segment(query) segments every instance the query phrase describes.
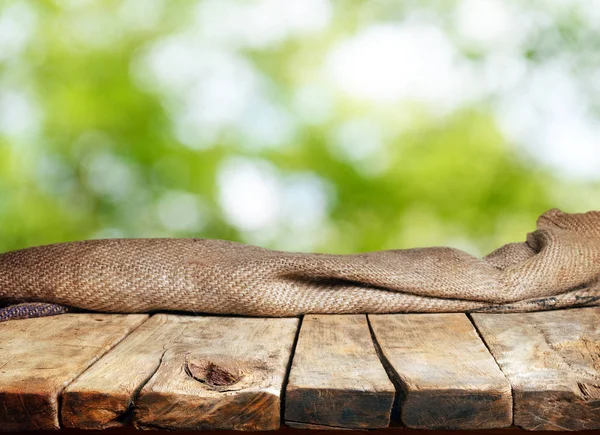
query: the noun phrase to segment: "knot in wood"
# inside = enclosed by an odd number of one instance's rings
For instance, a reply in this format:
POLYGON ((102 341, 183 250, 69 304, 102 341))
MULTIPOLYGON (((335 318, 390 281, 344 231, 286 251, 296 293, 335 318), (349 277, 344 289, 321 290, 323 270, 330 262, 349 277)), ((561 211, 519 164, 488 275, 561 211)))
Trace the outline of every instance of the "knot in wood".
POLYGON ((232 386, 236 385, 244 376, 240 367, 236 364, 227 363, 205 359, 191 361, 186 359, 186 371, 189 376, 211 388, 219 391, 230 390, 232 386))

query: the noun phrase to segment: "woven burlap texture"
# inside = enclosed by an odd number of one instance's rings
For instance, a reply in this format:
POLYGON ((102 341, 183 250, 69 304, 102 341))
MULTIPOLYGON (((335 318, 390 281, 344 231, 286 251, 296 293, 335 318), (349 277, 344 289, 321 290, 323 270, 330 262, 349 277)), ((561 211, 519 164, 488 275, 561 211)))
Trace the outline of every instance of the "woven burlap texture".
POLYGON ((169 311, 260 316, 294 316, 307 313, 364 313, 488 311, 495 312, 530 311, 567 307, 596 305, 600 299, 600 211, 569 215, 554 208, 539 217, 536 230, 528 234, 526 242, 508 244, 483 258, 477 258, 457 249, 438 247, 383 251, 351 255, 314 254, 281 252, 227 241, 204 239, 128 239, 94 240, 29 248, 0 255, 0 301, 5 303, 32 302, 49 302, 94 311, 127 313, 169 311))

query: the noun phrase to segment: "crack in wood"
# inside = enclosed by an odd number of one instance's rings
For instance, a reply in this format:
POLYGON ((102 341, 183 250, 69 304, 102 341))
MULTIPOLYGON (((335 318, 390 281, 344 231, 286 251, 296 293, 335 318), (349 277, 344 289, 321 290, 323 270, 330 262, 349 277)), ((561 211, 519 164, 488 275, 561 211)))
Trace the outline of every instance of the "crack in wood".
MULTIPOLYGON (((293 425, 303 426, 309 428, 324 428, 338 430, 351 430, 356 431, 356 428, 343 426, 339 426, 323 424, 318 424, 307 422, 290 420, 286 420, 283 422, 293 428, 293 425)), ((365 428, 361 430, 366 430, 365 428)))
POLYGON ((367 323, 371 337, 376 353, 396 391, 392 405, 390 421, 396 421, 401 423, 401 411, 400 413, 401 404, 406 397, 407 389, 406 383, 402 379, 393 367, 389 360, 386 358, 378 341, 371 322, 370 315, 366 315, 367 323))

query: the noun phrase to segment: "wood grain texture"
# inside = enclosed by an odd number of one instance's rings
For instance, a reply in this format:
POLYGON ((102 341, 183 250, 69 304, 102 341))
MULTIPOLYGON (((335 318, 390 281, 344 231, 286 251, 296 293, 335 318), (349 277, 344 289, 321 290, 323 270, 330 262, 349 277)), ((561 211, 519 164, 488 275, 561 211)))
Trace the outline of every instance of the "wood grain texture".
POLYGON ((96 429, 129 425, 134 400, 138 392, 157 369, 166 347, 182 334, 182 324, 188 318, 161 314, 156 314, 147 321, 103 357, 66 388, 62 395, 62 409, 61 414, 63 426, 70 428, 96 429))
POLYGON ((508 427, 512 422, 512 401, 510 384, 479 337, 475 329, 465 314, 415 314, 369 315, 369 320, 382 354, 389 365, 399 392, 399 404, 402 423, 411 428, 434 429, 480 429, 508 427))
POLYGON ((495 358, 512 384, 514 397, 514 424, 529 430, 552 430, 556 431, 592 429, 600 429, 600 308, 594 307, 529 313, 509 314, 472 314, 472 318, 495 358))
POLYGON ((0 324, 0 431, 46 430, 59 429, 59 395, 68 384, 134 329, 147 319, 147 315, 64 314, 59 316, 9 321, 0 324))
POLYGON ((162 327, 178 331, 166 341, 157 343, 164 349, 158 357, 158 368, 141 390, 135 402, 133 422, 137 428, 192 429, 276 430, 280 427, 281 403, 281 392, 299 321, 297 318, 249 318, 169 316, 168 321, 162 327))
POLYGON ((303 320, 290 373, 286 394, 285 421, 287 425, 300 428, 383 428, 388 426, 395 393, 395 389, 377 355, 370 333, 365 315, 306 315, 303 320))

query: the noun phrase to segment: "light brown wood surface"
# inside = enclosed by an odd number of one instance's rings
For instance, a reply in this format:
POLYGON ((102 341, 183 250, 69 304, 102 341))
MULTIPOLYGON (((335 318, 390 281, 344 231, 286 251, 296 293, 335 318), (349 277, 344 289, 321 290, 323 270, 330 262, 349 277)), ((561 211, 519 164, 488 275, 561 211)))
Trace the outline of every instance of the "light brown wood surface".
POLYGON ((502 369, 512 384, 514 397, 514 424, 532 430, 551 430, 558 431, 569 430, 600 429, 600 308, 592 307, 530 313, 498 314, 472 314, 473 319, 481 334, 502 369))
POLYGON ((64 390, 62 406, 62 425, 69 428, 102 429, 130 424, 134 399, 141 388, 156 371, 165 350, 182 332, 182 322, 185 323, 185 317, 169 316, 165 314, 156 314, 147 321, 103 357, 64 390))
POLYGON ((377 355, 370 333, 365 315, 306 315, 303 320, 290 373, 286 394, 285 420, 288 425, 300 428, 382 428, 388 426, 395 393, 395 389, 377 355))
POLYGON ((507 427, 512 423, 512 402, 510 385, 465 314, 426 314, 368 315, 377 342, 383 355, 393 370, 395 383, 399 386, 399 404, 402 423, 411 428, 442 429, 477 429, 507 427))
POLYGON ((99 358, 147 319, 147 315, 66 314, 58 316, 32 319, 8 321, 0 324, 0 431, 47 430, 59 428, 59 395, 68 384, 99 358))
POLYGON ((338 430, 387 427, 393 402, 403 423, 413 428, 462 430, 507 427, 514 412, 514 424, 527 429, 556 431, 600 429, 600 308, 582 308, 531 313, 483 314, 308 315, 303 319, 293 360, 291 355, 299 319, 172 315, 73 314, 0 323, 0 431, 49 430, 61 427, 95 429, 122 426, 122 430, 143 429, 204 429, 271 430, 279 428, 281 419, 294 428, 338 430))
POLYGON ((193 429, 275 430, 279 428, 281 411, 281 392, 299 322, 297 318, 194 317, 169 316, 168 321, 161 327, 177 331, 166 341, 160 341, 155 344, 163 350, 159 356, 158 368, 141 390, 135 402, 133 421, 137 428, 193 429))

